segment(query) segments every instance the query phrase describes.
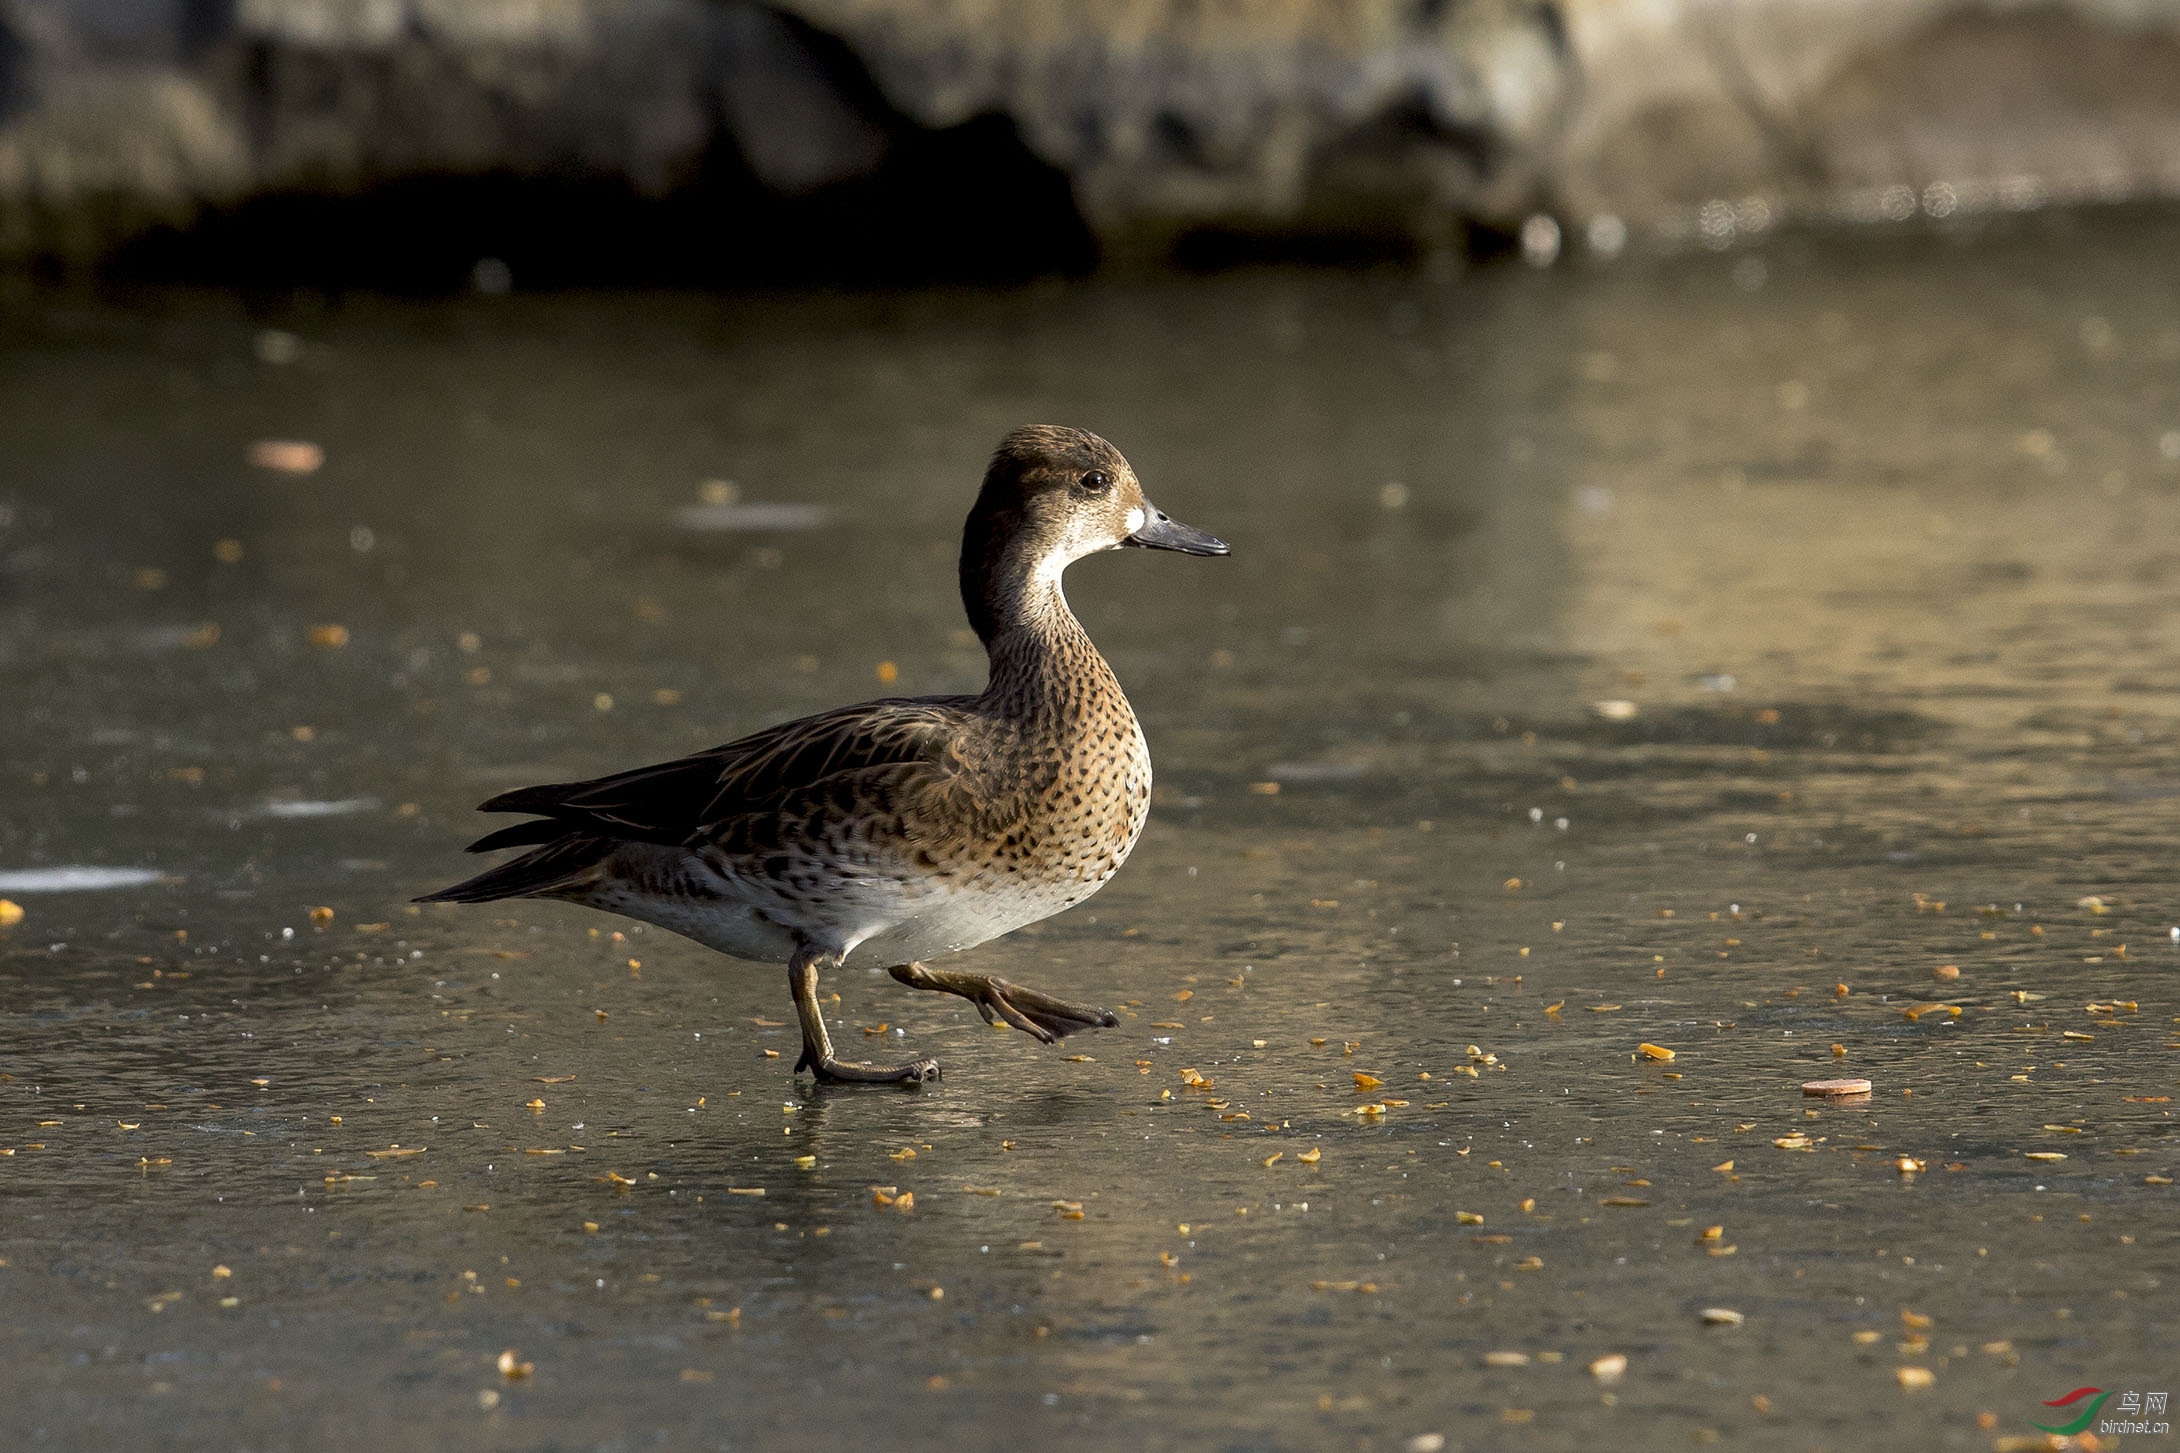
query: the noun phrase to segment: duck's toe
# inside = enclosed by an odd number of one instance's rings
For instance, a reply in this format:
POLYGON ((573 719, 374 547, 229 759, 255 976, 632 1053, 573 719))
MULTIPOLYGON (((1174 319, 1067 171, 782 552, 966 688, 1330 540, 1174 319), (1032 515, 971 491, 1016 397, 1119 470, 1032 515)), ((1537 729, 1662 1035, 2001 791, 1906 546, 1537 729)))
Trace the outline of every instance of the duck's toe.
POLYGON ((818 1081, 833 1083, 896 1083, 919 1084, 942 1077, 938 1059, 926 1057, 898 1065, 880 1065, 863 1062, 849 1062, 827 1058, 810 1060, 797 1068, 808 1067, 818 1081))
POLYGON ((1009 1023, 1048 1044, 1085 1029, 1115 1027, 1120 1021, 1112 1010, 1096 1006, 1077 1005, 995 977, 991 982, 989 1001, 979 1001, 989 1021, 994 1010, 1009 1023))

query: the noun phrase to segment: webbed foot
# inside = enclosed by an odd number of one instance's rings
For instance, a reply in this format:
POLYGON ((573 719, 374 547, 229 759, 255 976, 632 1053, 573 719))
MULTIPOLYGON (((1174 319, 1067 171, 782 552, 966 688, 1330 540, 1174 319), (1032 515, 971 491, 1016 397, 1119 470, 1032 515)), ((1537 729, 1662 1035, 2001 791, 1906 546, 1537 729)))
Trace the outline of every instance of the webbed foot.
POLYGON ((893 1066, 839 1060, 835 1055, 816 995, 817 969, 824 956, 804 949, 789 966, 788 979, 803 1033, 803 1049, 793 1069, 798 1073, 808 1068, 820 1082, 849 1083, 922 1083, 939 1077, 940 1069, 937 1059, 924 1058, 893 1066))
POLYGON ((807 1042, 794 1068, 797 1074, 808 1068, 819 1081, 839 1083, 921 1083, 939 1078, 942 1073, 936 1058, 923 1058, 896 1065, 878 1065, 865 1062, 840 1061, 828 1054, 818 1055, 807 1042))
POLYGON ((910 987, 954 994, 971 1001, 988 1024, 1006 1023, 1049 1045, 1083 1029, 1116 1027, 1120 1020, 1113 1011, 1101 1007, 1077 1005, 996 976, 930 969, 918 962, 890 967, 889 974, 910 987))

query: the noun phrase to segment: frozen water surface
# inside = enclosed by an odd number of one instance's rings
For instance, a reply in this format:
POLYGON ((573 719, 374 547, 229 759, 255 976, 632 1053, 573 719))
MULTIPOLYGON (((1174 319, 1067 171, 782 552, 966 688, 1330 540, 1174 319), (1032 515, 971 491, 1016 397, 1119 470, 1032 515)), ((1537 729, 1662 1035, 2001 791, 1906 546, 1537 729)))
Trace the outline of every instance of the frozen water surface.
POLYGON ((1609 272, 1498 270, 1457 280, 1270 272, 919 298, 514 297, 262 307, 208 294, 18 300, 0 314, 0 859, 25 916, 0 934, 0 1442, 11 1448, 776 1448, 848 1440, 911 1447, 1453 1448, 1993 1448, 2074 1387, 2166 1391, 2175 1360, 2175 737, 2180 691, 2180 293, 2169 221, 2051 219, 1983 240, 1776 243, 1753 293, 1723 255, 1609 272), (409 896, 459 877, 488 792, 647 762, 863 695, 973 690, 982 666, 953 594, 956 534, 992 442, 1032 419, 1093 426, 1126 450, 1161 507, 1234 542, 1229 561, 1125 553, 1082 563, 1069 591, 1144 717, 1160 779, 1136 857, 1095 901, 962 962, 1124 1011, 1122 1027, 1048 1050, 860 967, 830 977, 845 1042, 941 1056, 947 1077, 919 1091, 814 1089, 798 1079, 783 975, 557 904, 416 912, 409 896), (756 532, 676 528, 726 478, 749 497, 824 509, 756 532), (136 882, 48 897, 19 874, 136 864, 136 882), (251 467, 262 439, 321 445, 312 474, 251 467), (1802 1081, 1868 1077, 1866 1103, 1805 1101, 1802 1081))

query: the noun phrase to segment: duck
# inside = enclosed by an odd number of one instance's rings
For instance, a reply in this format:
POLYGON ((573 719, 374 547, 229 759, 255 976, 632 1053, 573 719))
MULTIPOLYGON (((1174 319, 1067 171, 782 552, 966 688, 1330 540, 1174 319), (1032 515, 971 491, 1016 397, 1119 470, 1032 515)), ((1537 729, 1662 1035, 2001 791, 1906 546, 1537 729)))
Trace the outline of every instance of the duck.
POLYGON ((803 1043, 794 1071, 837 1083, 921 1083, 940 1074, 934 1057, 887 1065, 843 1060, 836 1054, 817 998, 818 977, 850 962, 882 966, 904 986, 967 998, 987 1023, 1010 1025, 1049 1046, 1078 1031, 1117 1026, 1117 1015, 989 975, 933 964, 1077 905, 1113 878, 1139 839, 1151 804, 1152 764, 1143 731, 1115 675, 1064 598, 1062 574, 1088 555, 1125 547, 1224 557, 1228 544, 1153 507, 1126 458, 1101 436, 1078 428, 1038 424, 1009 433, 993 454, 963 530, 958 576, 963 607, 989 658, 988 682, 978 695, 883 698, 787 722, 678 759, 585 781, 530 786, 493 796, 479 810, 530 818, 479 838, 469 852, 526 851, 416 902, 466 904, 534 898, 573 903, 660 927, 739 960, 785 966, 803 1043))

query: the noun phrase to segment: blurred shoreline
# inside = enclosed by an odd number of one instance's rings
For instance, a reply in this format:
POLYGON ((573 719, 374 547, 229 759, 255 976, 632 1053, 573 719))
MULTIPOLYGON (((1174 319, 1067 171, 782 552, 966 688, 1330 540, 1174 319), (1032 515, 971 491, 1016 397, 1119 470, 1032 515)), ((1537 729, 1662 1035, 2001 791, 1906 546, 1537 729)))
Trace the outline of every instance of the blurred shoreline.
POLYGON ((2180 4, 2170 0, 1711 0, 1632 5, 1605 0, 1287 0, 1220 8, 1178 0, 984 3, 962 0, 20 0, 0 6, 0 270, 41 276, 406 289, 1012 280, 1169 264, 1466 259, 1518 252, 1531 261, 1734 246, 1783 229, 1966 223, 1985 216, 2180 198, 2180 4))

